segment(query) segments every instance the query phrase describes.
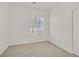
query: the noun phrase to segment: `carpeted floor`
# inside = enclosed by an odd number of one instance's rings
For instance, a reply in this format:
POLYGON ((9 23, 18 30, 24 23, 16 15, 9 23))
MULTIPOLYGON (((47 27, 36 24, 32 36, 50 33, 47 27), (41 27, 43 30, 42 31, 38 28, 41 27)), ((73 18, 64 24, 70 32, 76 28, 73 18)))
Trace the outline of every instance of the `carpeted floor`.
POLYGON ((21 45, 11 46, 0 56, 3 57, 73 57, 73 55, 67 52, 62 49, 61 49, 54 45, 49 42, 40 42, 38 43, 25 44, 21 45))

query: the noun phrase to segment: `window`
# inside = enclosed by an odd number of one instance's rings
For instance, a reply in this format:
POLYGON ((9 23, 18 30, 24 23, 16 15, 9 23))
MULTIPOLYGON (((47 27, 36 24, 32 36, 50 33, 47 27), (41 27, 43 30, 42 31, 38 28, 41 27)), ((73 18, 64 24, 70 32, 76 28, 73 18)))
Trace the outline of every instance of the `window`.
POLYGON ((33 34, 35 32, 44 32, 44 17, 40 16, 37 16, 33 18, 32 30, 33 34))

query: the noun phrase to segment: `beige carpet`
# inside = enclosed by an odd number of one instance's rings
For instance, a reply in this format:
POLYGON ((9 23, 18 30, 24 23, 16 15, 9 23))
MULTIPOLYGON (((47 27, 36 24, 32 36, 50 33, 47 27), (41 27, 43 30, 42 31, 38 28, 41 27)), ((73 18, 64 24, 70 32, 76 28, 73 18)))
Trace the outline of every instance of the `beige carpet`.
POLYGON ((67 52, 62 49, 61 49, 54 45, 48 42, 41 42, 39 43, 24 44, 22 45, 11 46, 0 56, 2 57, 72 57, 73 55, 67 52))

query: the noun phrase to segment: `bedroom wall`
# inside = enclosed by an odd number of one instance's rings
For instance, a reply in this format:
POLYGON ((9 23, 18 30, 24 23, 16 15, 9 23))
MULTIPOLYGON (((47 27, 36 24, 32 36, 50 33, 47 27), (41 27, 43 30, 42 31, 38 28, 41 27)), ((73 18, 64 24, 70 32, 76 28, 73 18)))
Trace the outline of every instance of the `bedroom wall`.
POLYGON ((64 6, 57 6, 55 9, 50 12, 50 22, 49 20, 50 24, 50 42, 54 43, 55 44, 61 48, 62 48, 67 51, 71 53, 72 53, 72 11, 70 7, 64 6))
POLYGON ((12 24, 11 24, 13 28, 12 29, 12 36, 14 36, 10 39, 13 39, 11 41, 11 45, 20 44, 28 43, 37 42, 44 41, 48 40, 48 12, 46 11, 41 10, 37 9, 27 8, 19 5, 13 4, 12 5, 12 24), (35 16, 41 16, 45 17, 45 31, 42 35, 41 33, 39 34, 31 34, 31 30, 30 29, 32 25, 33 17, 35 16))
POLYGON ((0 54, 2 54, 4 50, 8 47, 9 39, 9 19, 10 21, 9 17, 10 13, 9 15, 9 3, 7 3, 3 2, 5 3, 1 2, 0 5, 0 54))

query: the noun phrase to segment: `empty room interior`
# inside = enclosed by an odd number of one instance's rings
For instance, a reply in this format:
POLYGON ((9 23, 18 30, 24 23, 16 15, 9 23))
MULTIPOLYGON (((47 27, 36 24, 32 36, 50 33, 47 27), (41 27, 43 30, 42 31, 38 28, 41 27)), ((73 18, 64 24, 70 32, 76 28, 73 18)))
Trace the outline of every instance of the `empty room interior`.
POLYGON ((0 2, 0 57, 78 57, 79 55, 79 2, 0 2))

